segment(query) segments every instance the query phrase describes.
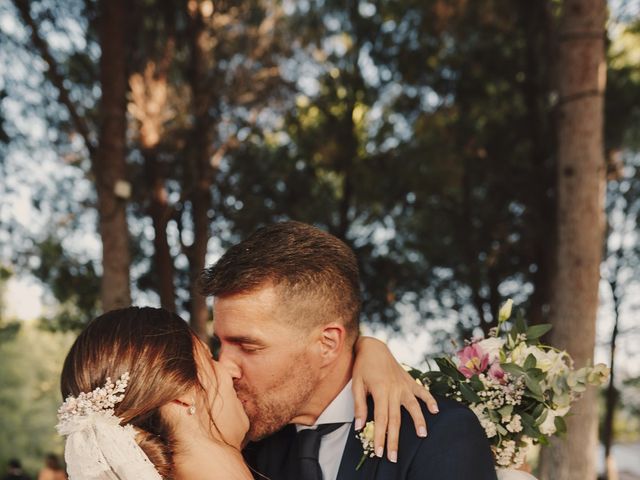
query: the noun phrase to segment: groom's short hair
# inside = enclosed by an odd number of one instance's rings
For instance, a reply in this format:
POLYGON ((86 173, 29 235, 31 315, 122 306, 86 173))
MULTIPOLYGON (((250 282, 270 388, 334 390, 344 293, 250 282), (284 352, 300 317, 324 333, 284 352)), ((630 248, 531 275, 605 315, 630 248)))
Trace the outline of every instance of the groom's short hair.
POLYGON ((318 228, 301 222, 288 221, 268 225, 257 230, 243 241, 230 248, 214 265, 204 270, 200 282, 201 291, 204 295, 220 297, 249 292, 269 284, 275 287, 283 302, 316 302, 318 307, 311 313, 306 308, 304 318, 298 318, 294 321, 302 327, 305 321, 311 326, 338 318, 344 325, 351 341, 358 337, 358 325, 361 303, 359 272, 355 254, 342 240, 318 228))

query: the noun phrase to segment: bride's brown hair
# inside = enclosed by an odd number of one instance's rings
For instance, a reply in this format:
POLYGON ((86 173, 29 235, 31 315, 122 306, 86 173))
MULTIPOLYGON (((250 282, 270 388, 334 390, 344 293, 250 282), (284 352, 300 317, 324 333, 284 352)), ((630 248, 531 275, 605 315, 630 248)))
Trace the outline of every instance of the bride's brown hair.
POLYGON ((130 307, 109 312, 93 320, 77 338, 66 357, 61 377, 61 390, 63 399, 70 395, 76 396, 83 392, 89 392, 104 385, 108 376, 114 381, 127 371, 131 376, 123 399, 115 408, 115 414, 125 423, 133 425, 138 432, 136 439, 163 478, 173 478, 171 431, 170 427, 160 414, 161 407, 187 393, 193 388, 202 388, 199 381, 194 352, 196 337, 185 321, 175 314, 163 309, 130 307))

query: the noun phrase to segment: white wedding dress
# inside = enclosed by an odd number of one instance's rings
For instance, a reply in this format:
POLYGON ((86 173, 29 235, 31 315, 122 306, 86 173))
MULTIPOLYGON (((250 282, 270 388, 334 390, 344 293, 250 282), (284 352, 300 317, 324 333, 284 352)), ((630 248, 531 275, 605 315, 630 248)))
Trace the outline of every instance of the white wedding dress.
POLYGON ((535 477, 528 473, 523 471, 511 469, 498 468, 496 469, 498 480, 537 480, 535 477))

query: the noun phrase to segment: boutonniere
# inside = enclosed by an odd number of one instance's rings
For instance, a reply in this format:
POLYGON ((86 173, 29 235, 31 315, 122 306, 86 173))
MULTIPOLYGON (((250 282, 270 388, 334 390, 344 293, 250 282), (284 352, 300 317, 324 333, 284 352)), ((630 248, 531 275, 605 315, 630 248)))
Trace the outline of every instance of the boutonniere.
POLYGON ((366 458, 371 458, 375 456, 374 447, 374 430, 375 428, 374 421, 369 421, 361 431, 357 435, 358 439, 361 441, 363 449, 363 454, 356 468, 357 471, 363 464, 366 458))

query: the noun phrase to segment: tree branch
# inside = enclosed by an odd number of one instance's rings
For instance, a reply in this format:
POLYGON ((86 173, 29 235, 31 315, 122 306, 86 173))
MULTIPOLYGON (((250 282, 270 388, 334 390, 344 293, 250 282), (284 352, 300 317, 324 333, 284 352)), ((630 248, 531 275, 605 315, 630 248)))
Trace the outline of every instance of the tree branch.
POLYGON ((40 35, 36 23, 31 14, 28 0, 12 0, 19 13, 23 21, 31 29, 31 40, 34 46, 49 67, 46 74, 50 81, 57 89, 59 93, 59 100, 67 109, 74 125, 84 140, 90 156, 93 157, 96 151, 97 147, 91 140, 90 129, 87 123, 83 117, 79 115, 76 107, 70 97, 69 91, 65 88, 63 78, 60 74, 57 67, 57 63, 53 57, 46 42, 40 35))

